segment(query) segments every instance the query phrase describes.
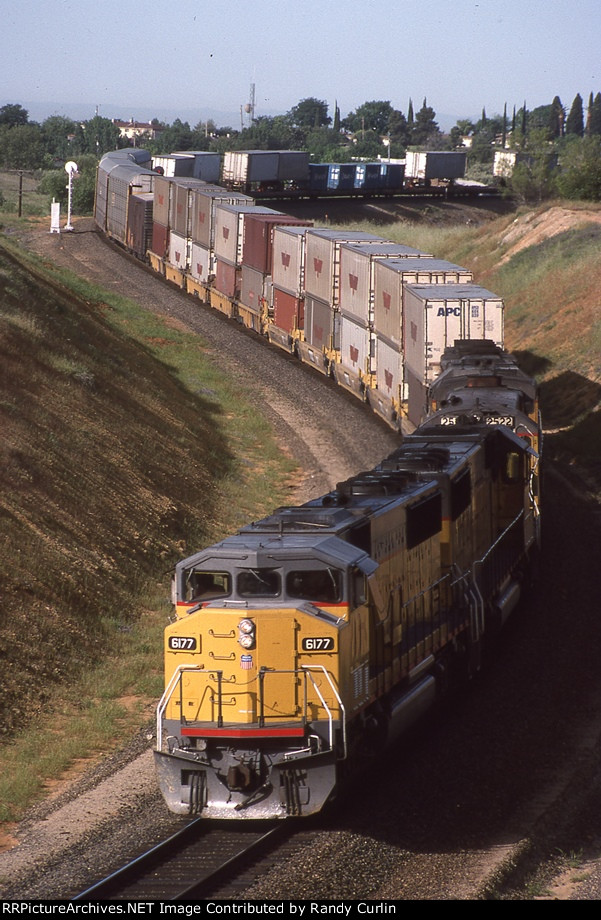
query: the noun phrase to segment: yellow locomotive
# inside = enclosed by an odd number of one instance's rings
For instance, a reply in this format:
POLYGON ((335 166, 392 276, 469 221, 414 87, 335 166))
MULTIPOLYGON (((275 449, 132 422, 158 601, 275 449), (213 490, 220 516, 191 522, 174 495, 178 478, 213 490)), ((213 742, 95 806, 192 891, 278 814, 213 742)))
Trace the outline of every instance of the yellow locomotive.
MULTIPOLYGON (((539 545, 537 426, 526 410, 532 438, 522 437, 504 414, 494 425, 486 417, 441 424, 437 411, 377 467, 339 484, 332 492, 298 507, 285 507, 177 564, 174 579, 175 619, 165 632, 165 691, 158 708, 156 761, 161 789, 170 811, 214 818, 261 819, 313 814, 334 797, 345 776, 379 754, 443 694, 459 676, 478 669, 484 649, 515 607, 539 545)), ((521 373, 510 375, 509 387, 522 394, 522 407, 536 417, 534 383, 521 373)), ((497 375, 491 390, 491 413, 497 412, 502 375, 497 375)), ((486 412, 488 387, 478 386, 478 406, 486 412)), ((505 365, 516 362, 498 349, 505 365)), ((491 343, 479 342, 484 356, 491 343)))

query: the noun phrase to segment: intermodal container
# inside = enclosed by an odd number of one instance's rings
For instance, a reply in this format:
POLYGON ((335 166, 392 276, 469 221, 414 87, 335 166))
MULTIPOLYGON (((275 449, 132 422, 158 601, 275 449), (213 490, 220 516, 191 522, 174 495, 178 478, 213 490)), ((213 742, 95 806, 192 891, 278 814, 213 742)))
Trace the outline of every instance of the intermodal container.
POLYGON ((266 274, 272 274, 274 233, 278 226, 284 225, 309 227, 313 226, 313 222, 304 220, 283 214, 249 214, 245 216, 243 231, 243 240, 242 263, 266 274))
POLYGON ((374 267, 374 328, 378 334, 383 336, 400 348, 402 344, 404 290, 408 284, 440 284, 471 283, 473 279, 472 272, 459 266, 444 260, 429 258, 410 259, 386 259, 377 261, 374 267))
POLYGON ((305 273, 305 293, 322 301, 337 306, 339 302, 340 272, 340 248, 343 243, 374 242, 379 245, 383 242, 381 237, 359 231, 346 231, 309 228, 306 234, 305 273))
POLYGON ((404 329, 403 340, 406 366, 421 384, 428 386, 441 373, 440 360, 445 348, 462 339, 490 339, 497 345, 503 348, 504 302, 499 296, 477 285, 470 284, 407 285, 404 294, 404 329))
POLYGON ((342 243, 340 247, 340 287, 339 302, 341 310, 356 317, 359 321, 372 323, 374 318, 375 278, 375 266, 379 261, 430 258, 430 254, 407 245, 384 241, 377 243, 371 241, 364 243, 342 243))
POLYGON ((152 240, 151 251, 157 255, 161 259, 165 258, 168 252, 168 246, 169 228, 165 225, 154 220, 153 219, 152 232, 152 240))
POLYGON ((185 156, 193 159, 192 170, 189 175, 193 178, 200 179, 208 183, 218 183, 220 179, 221 169, 221 154, 209 151, 176 151, 171 155, 176 156, 185 156))
POLYGON ((230 298, 236 300, 238 299, 240 291, 241 269, 240 269, 226 261, 216 258, 215 261, 215 278, 214 285, 215 289, 230 298))
POLYGON ((190 246, 190 263, 189 270, 191 275, 196 279, 204 283, 208 282, 210 277, 214 272, 214 262, 212 250, 192 240, 190 246))
POLYGON ((253 313, 260 314, 263 301, 267 299, 270 276, 247 265, 243 264, 241 270, 239 301, 253 313))
POLYGON ((295 332, 303 330, 304 326, 304 299, 296 296, 288 291, 283 290, 274 285, 273 290, 273 321, 275 326, 291 335, 295 332))
POLYGON ((190 239, 175 231, 170 230, 169 238, 168 257, 169 263, 174 267, 184 271, 188 268, 190 257, 190 239))
POLYGON ((192 212, 191 239, 209 248, 214 248, 215 209, 218 204, 238 204, 250 207, 254 206, 254 201, 251 197, 239 192, 231 192, 220 186, 206 186, 197 188, 192 191, 191 212, 192 212))
POLYGON ((143 192, 130 195, 127 222, 126 245, 129 251, 133 253, 139 258, 144 259, 147 250, 151 248, 152 234, 153 192, 143 192))
POLYGON ((197 179, 179 179, 173 181, 171 189, 169 217, 169 225, 172 230, 187 237, 191 237, 192 229, 193 200, 192 196, 194 191, 199 188, 205 187, 205 183, 197 179))
POLYGON ((305 298, 304 338, 317 352, 326 349, 339 350, 339 312, 330 304, 308 294, 305 298))
POLYGON ((244 233, 244 221, 249 214, 265 213, 273 216, 280 213, 272 209, 260 206, 234 205, 220 203, 215 208, 215 218, 214 249, 216 257, 233 265, 240 266, 242 262, 242 256, 244 233))
POLYGON ((307 226, 279 225, 274 228, 273 241, 272 275, 274 285, 283 291, 287 292, 297 298, 303 297, 304 293, 305 257, 307 226))

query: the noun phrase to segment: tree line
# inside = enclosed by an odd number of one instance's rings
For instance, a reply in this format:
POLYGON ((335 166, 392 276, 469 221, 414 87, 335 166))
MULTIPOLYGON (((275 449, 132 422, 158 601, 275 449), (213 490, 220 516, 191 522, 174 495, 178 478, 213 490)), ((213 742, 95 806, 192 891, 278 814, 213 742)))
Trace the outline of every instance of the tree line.
MULTIPOLYGON (((510 192, 525 200, 534 201, 555 195, 601 201, 601 93, 590 93, 587 106, 578 93, 568 110, 557 95, 550 104, 528 110, 525 100, 521 107, 488 117, 484 108, 479 120, 459 119, 447 134, 438 127, 435 112, 424 97, 421 107, 415 108, 410 98, 406 113, 394 108, 389 100, 366 101, 342 119, 336 102, 331 115, 326 101, 311 97, 302 99, 284 115, 251 117, 248 124, 237 129, 207 121, 193 127, 177 118, 171 125, 153 119, 153 136, 140 136, 135 142, 155 155, 188 150, 208 150, 222 153, 231 149, 307 149, 315 162, 343 162, 349 159, 403 158, 408 148, 450 150, 466 145, 468 153, 468 177, 491 183, 495 149, 515 151, 517 164, 507 185, 510 192)), ((81 123, 63 116, 53 115, 40 124, 29 121, 28 113, 19 103, 0 106, 0 168, 51 171, 69 159, 77 159, 81 175, 93 175, 94 165, 104 152, 133 144, 112 120, 97 116, 81 123)), ((64 183, 45 177, 48 191, 64 198, 64 183)), ((78 181, 81 198, 93 196, 93 179, 86 184, 78 181)))

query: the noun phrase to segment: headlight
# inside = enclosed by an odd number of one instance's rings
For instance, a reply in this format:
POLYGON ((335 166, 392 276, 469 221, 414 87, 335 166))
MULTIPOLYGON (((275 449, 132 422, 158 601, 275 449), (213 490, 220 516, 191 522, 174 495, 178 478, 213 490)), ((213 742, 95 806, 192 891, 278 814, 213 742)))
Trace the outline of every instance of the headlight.
POLYGON ((238 623, 239 635, 238 640, 240 645, 245 649, 249 649, 253 647, 255 643, 255 624, 249 619, 243 619, 238 623))

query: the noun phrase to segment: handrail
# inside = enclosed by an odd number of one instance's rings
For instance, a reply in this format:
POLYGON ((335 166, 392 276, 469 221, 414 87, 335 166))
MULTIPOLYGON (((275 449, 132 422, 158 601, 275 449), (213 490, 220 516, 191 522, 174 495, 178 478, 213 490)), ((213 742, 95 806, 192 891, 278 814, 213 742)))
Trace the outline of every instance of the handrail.
MULTIPOLYGON (((346 759, 347 755, 346 732, 346 717, 345 708, 337 689, 334 684, 329 674, 323 665, 302 665, 300 669, 308 672, 311 670, 317 670, 323 673, 331 688, 336 698, 340 708, 341 714, 343 752, 342 759, 346 759)), ((328 712, 330 737, 330 749, 333 750, 333 722, 331 713, 324 699, 311 674, 307 674, 310 678, 314 688, 320 699, 324 708, 328 712)))
POLYGON ((157 750, 162 751, 162 718, 168 702, 181 679, 183 671, 202 670, 199 665, 181 664, 176 667, 159 701, 157 708, 157 750))
MULTIPOLYGON (((345 707, 331 676, 323 665, 302 665, 300 669, 271 669, 261 668, 258 673, 259 687, 259 722, 263 722, 263 684, 265 676, 272 674, 285 674, 302 675, 304 684, 303 717, 304 724, 308 723, 307 712, 308 701, 307 680, 309 679, 320 702, 327 714, 329 726, 329 739, 330 749, 334 748, 334 740, 333 715, 313 677, 309 672, 313 670, 321 672, 327 681, 338 703, 341 713, 343 752, 343 760, 347 755, 347 750, 345 716, 345 707)), ((169 701, 180 683, 183 673, 187 671, 194 671, 217 675, 217 725, 221 728, 224 724, 222 705, 222 691, 223 671, 216 669, 205 669, 198 665, 182 664, 176 667, 159 701, 157 708, 157 750, 161 752, 163 744, 163 732, 162 723, 164 714, 169 701)))

